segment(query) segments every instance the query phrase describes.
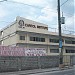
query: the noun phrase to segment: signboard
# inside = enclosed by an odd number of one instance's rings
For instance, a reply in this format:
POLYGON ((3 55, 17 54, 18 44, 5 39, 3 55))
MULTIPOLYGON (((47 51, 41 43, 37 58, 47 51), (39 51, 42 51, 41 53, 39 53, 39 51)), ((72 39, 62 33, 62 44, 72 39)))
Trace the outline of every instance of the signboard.
POLYGON ((24 20, 19 20, 18 25, 19 23, 19 28, 23 28, 28 27, 41 29, 48 30, 48 27, 44 26, 42 26, 31 24, 28 23, 28 24, 23 21, 24 20))
POLYGON ((18 47, 14 47, 4 46, 0 46, 0 56, 45 56, 46 54, 46 50, 43 48, 28 48, 18 47))
POLYGON ((60 40, 59 43, 59 47, 62 48, 62 40, 60 40))

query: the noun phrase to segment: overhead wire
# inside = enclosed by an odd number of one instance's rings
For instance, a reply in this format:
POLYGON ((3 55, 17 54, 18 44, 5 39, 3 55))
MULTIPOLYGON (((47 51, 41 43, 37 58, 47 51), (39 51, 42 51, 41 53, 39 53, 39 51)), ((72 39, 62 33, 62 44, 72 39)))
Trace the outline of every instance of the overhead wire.
MULTIPOLYGON (((44 9, 44 7, 41 7, 33 5, 22 3, 14 1, 9 1, 7 0, 7 2, 10 2, 20 4, 25 5, 36 8, 40 9, 44 9)), ((46 8, 46 10, 49 10, 49 11, 57 13, 58 12, 56 12, 52 10, 54 9, 50 10, 51 8, 46 8)))
MULTIPOLYGON (((72 17, 73 15, 72 16, 73 12, 72 14, 67 12, 66 13, 66 14, 68 17, 72 17)), ((69 1, 70 0, 67 0, 61 4, 60 7, 61 7, 69 1)))
MULTIPOLYGON (((18 2, 12 1, 4 0, 2 1, 0 1, 0 2, 4 2, 7 1, 5 2, 10 2, 20 4, 25 5, 36 8, 41 9, 45 8, 44 7, 40 7, 28 4, 18 2)), ((62 6, 70 0, 66 0, 65 2, 60 5, 60 8, 62 6)), ((56 12, 51 10, 49 11, 53 12, 58 13, 56 12)), ((49 10, 49 8, 46 8, 46 10, 49 10)), ((2 22, 4 22, 3 20, 2 22)))
MULTIPOLYGON (((28 4, 18 2, 14 1, 3 0, 2 2, 6 1, 9 2, 20 4, 29 6, 40 9, 43 9, 45 7, 40 7, 28 4)), ((54 11, 49 9, 50 8, 46 8, 45 10, 49 10, 49 11, 57 13, 57 12, 54 11)), ((70 0, 66 0, 65 2, 60 5, 61 6, 62 6, 67 2, 70 0)), ((57 10, 57 9, 56 8, 56 10, 57 10)), ((68 14, 69 14, 69 13, 68 12, 68 14)))
MULTIPOLYGON (((28 4, 17 2, 13 1, 9 1, 7 0, 7 2, 9 2, 21 4, 29 6, 40 9, 43 9, 45 7, 41 7, 28 4)), ((57 8, 56 11, 50 10, 52 8, 48 9, 50 8, 46 8, 45 10, 48 10, 52 12, 57 13, 57 8)), ((70 0, 66 0, 65 2, 60 5, 61 6, 62 6, 67 2, 70 0)), ((69 14, 68 12, 67 14, 69 14)), ((71 16, 72 16, 72 15, 71 14, 71 16)))
POLYGON ((60 7, 67 3, 69 0, 66 0, 65 2, 60 5, 60 7))

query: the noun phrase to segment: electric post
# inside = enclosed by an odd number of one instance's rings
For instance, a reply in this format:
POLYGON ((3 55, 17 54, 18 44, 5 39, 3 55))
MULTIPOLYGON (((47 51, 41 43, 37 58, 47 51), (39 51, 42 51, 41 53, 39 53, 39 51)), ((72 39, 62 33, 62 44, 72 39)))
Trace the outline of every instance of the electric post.
POLYGON ((59 67, 62 68, 63 66, 63 55, 62 46, 62 42, 61 29, 61 23, 60 10, 60 0, 58 0, 58 21, 59 33, 59 67))

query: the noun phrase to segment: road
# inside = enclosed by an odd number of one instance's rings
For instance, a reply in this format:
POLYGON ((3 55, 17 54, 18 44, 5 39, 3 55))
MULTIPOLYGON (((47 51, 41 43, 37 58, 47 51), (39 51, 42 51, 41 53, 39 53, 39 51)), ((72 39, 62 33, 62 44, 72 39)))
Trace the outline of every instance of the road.
POLYGON ((63 70, 59 70, 58 68, 54 69, 44 69, 46 70, 42 69, 40 69, 36 70, 38 69, 33 70, 29 70, 21 71, 12 72, 8 72, 0 73, 0 75, 75 75, 75 68, 67 69, 63 70))
POLYGON ((47 72, 34 74, 28 74, 31 75, 75 75, 75 70, 74 69, 70 69, 68 70, 64 70, 51 72, 47 72))

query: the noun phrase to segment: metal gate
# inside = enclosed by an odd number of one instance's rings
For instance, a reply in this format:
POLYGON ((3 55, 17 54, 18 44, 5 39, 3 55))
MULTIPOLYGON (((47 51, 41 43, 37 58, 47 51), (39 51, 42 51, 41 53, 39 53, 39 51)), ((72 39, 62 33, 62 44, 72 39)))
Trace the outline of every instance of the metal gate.
POLYGON ((71 66, 75 65, 75 56, 73 55, 67 55, 63 56, 63 62, 64 66, 71 66))

